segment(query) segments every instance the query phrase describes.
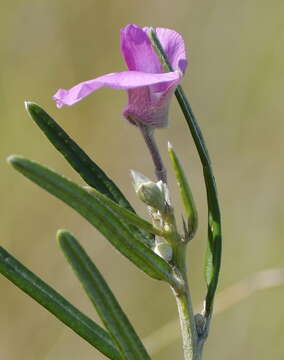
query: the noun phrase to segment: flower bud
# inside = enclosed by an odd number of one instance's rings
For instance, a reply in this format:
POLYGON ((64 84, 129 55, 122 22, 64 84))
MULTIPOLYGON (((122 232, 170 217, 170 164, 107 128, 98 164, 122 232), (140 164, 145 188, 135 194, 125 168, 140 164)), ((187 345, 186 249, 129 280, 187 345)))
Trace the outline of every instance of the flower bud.
POLYGON ((136 193, 141 200, 148 205, 153 208, 163 213, 166 207, 166 203, 165 192, 163 188, 163 183, 164 182, 160 181, 156 183, 152 181, 145 176, 135 171, 131 171, 133 179, 134 187, 136 193))

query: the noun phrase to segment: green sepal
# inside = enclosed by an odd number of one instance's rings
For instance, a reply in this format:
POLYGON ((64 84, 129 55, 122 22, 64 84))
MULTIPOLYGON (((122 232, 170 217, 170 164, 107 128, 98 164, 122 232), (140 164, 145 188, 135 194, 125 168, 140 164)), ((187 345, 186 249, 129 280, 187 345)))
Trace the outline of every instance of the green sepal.
POLYGON ((19 156, 12 156, 7 159, 14 168, 35 183, 66 203, 80 214, 102 233, 108 240, 116 248, 139 268, 152 277, 157 279, 166 281, 172 284, 176 281, 172 274, 172 270, 169 264, 159 257, 150 249, 137 239, 135 235, 122 223, 117 215, 116 215, 82 187, 74 183, 70 180, 35 162, 19 156))
POLYGON ((115 360, 123 360, 123 359, 112 339, 107 332, 92 320, 81 312, 69 302, 61 295, 48 285, 11 255, 2 247, 0 247, 0 273, 40 304, 61 321, 89 343, 110 359, 115 360))
POLYGON ((197 230, 198 224, 198 216, 197 211, 191 190, 184 172, 179 160, 173 148, 169 142, 168 149, 171 161, 175 172, 177 183, 188 220, 187 222, 186 231, 188 237, 187 241, 188 240, 192 239, 195 234, 197 230))
POLYGON ((138 360, 150 359, 148 354, 142 343, 119 304, 105 280, 95 265, 75 238, 68 232, 64 230, 60 230, 57 234, 57 238, 65 256, 82 284, 88 296, 95 307, 103 323, 122 354, 123 358, 131 360, 133 359, 138 360))

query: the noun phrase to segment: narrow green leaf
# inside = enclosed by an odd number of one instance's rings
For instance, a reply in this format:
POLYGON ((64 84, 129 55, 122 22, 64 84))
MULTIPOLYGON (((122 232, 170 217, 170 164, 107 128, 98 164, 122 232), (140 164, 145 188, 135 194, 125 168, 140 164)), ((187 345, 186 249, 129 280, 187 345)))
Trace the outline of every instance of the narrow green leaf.
MULTIPOLYGON (((175 94, 189 128, 200 158, 202 164, 205 184, 206 186, 208 209, 208 241, 207 254, 205 268, 205 275, 208 289, 205 301, 205 308, 206 316, 210 317, 213 311, 213 305, 215 294, 217 288, 221 262, 222 244, 221 221, 221 217, 215 180, 212 169, 211 162, 207 148, 200 128, 185 94, 180 84, 176 89, 175 94)), ((157 37, 154 29, 151 30, 150 37, 152 42, 159 56, 164 67, 165 71, 173 71, 170 63, 157 37)))
POLYGON ((81 312, 71 304, 63 297, 23 265, 5 250, 4 248, 0 247, 0 273, 40 304, 66 325, 109 358, 115 360, 122 360, 122 358, 116 347, 112 339, 106 331, 81 312))
MULTIPOLYGON (((58 151, 62 154, 69 163, 79 174, 85 181, 88 185, 102 193, 118 204, 135 213, 135 211, 126 198, 117 186, 93 160, 80 148, 74 140, 70 138, 68 134, 58 125, 52 117, 48 114, 37 104, 30 102, 25 102, 26 109, 31 117, 58 151)), ((151 246, 154 240, 152 235, 144 231, 144 232, 139 231, 132 226, 130 229, 137 232, 137 236, 140 236, 140 239, 149 246, 151 246)))
POLYGON ((32 181, 63 201, 75 210, 91 223, 95 227, 125 256, 137 266, 151 277, 171 283, 175 283, 170 265, 157 255, 150 249, 138 240, 120 220, 117 216, 83 188, 68 179, 37 163, 19 156, 11 156, 8 160, 14 168, 32 181))
POLYGON ((138 216, 132 212, 122 207, 105 196, 96 190, 96 189, 91 188, 86 190, 104 205, 117 215, 120 219, 122 221, 127 224, 135 225, 138 228, 146 231, 149 233, 154 234, 159 236, 163 236, 163 233, 161 232, 157 229, 150 223, 144 219, 138 216))
POLYGON ((205 306, 206 316, 210 317, 213 311, 213 307, 214 299, 218 283, 221 261, 222 245, 221 222, 221 217, 215 179, 213 173, 209 156, 201 131, 195 118, 185 95, 181 87, 176 90, 176 96, 178 100, 189 127, 201 160, 203 171, 207 195, 208 213, 208 242, 205 266, 205 273, 207 285, 207 293, 205 301, 205 306))
POLYGON ((174 150, 169 142, 168 149, 169 153, 172 164, 175 171, 176 178, 182 200, 188 219, 188 226, 187 230, 189 233, 190 238, 192 238, 196 232, 198 224, 198 216, 197 211, 193 197, 192 193, 181 165, 179 160, 174 150))
POLYGON ((69 163, 80 175, 86 182, 90 186, 96 189, 110 198, 114 201, 134 212, 132 207, 116 185, 114 183, 94 161, 82 150, 56 122, 37 104, 30 102, 25 102, 26 108, 32 118, 59 152, 64 156, 69 163))
POLYGON ((95 265, 75 238, 68 232, 64 230, 60 230, 57 234, 57 238, 62 249, 66 257, 82 284, 88 296, 92 302, 105 326, 125 359, 134 360, 139 360, 150 359, 142 343, 106 282, 101 274, 95 265))

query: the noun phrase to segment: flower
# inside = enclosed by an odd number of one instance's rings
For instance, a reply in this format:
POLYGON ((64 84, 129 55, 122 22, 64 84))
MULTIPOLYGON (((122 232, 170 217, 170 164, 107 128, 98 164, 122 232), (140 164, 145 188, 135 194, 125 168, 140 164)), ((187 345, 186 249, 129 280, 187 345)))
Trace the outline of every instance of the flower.
POLYGON ((174 71, 170 72, 164 72, 161 62, 152 45, 150 39, 147 34, 151 29, 147 27, 141 28, 136 25, 128 25, 121 30, 121 50, 129 71, 117 72, 104 75, 91 80, 82 82, 68 90, 63 89, 59 89, 53 97, 59 108, 65 105, 72 105, 78 102, 99 88, 105 86, 116 89, 123 89, 128 91, 128 104, 122 113, 128 121, 135 125, 140 124, 151 127, 163 127, 167 126, 168 120, 168 110, 171 97, 176 87, 180 82, 187 66, 184 43, 181 35, 172 30, 163 28, 156 28, 156 34, 163 48, 174 71))

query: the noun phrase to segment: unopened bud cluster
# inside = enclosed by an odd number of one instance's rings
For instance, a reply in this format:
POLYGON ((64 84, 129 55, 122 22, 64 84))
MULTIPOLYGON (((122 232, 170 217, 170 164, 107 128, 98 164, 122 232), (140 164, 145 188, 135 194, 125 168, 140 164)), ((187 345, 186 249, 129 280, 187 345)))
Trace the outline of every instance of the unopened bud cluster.
MULTIPOLYGON (((153 225, 157 228, 162 231, 166 234, 171 225, 168 222, 168 215, 171 210, 167 185, 161 181, 155 182, 152 181, 144 175, 134 171, 131 171, 135 191, 141 201, 148 205, 150 214, 152 218, 153 225)), ((171 244, 165 239, 160 237, 156 237, 155 244, 153 251, 165 260, 170 261, 172 257, 173 251, 171 244)))
POLYGON ((133 179, 134 188, 136 193, 140 199, 142 201, 149 206, 154 209, 160 212, 160 213, 164 213, 166 209, 167 204, 165 190, 165 185, 162 181, 156 182, 158 183, 152 181, 144 175, 134 171, 131 172, 133 179))

